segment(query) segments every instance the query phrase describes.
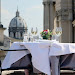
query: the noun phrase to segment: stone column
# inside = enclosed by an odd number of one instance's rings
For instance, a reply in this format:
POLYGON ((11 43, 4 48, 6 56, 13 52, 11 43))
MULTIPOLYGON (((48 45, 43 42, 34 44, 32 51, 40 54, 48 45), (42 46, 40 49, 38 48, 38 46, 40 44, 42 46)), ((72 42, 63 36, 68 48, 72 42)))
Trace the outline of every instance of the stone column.
POLYGON ((18 33, 18 38, 20 39, 21 38, 20 33, 19 31, 18 33))
POLYGON ((49 27, 51 28, 48 29, 53 30, 54 28, 54 21, 55 13, 53 3, 51 0, 50 5, 50 14, 49 12, 50 16, 50 20, 49 23, 50 21, 49 25, 50 23, 49 27))
POLYGON ((13 39, 14 35, 13 32, 10 32, 10 37, 12 37, 13 39))
POLYGON ((44 30, 49 28, 49 22, 50 24, 49 19, 50 21, 49 10, 50 12, 49 5, 51 3, 46 2, 43 2, 44 6, 44 30))
POLYGON ((51 1, 45 1, 43 2, 44 8, 44 29, 48 29, 52 30, 54 27, 54 17, 53 6, 53 2, 51 1))
POLYGON ((17 37, 15 38, 18 38, 17 31, 15 36, 17 37))

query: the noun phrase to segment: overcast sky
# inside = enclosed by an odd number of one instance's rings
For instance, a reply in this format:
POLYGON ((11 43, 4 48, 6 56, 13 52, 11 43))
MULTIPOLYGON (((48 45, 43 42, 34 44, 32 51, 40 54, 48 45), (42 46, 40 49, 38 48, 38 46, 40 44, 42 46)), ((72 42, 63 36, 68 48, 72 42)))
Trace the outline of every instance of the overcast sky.
POLYGON ((29 33, 32 27, 35 29, 37 26, 38 30, 38 34, 39 33, 43 30, 43 6, 42 1, 44 0, 1 0, 1 17, 2 23, 4 26, 5 27, 8 29, 3 33, 8 36, 8 30, 9 24, 12 18, 14 18, 16 14, 17 8, 18 5, 18 9, 20 13, 20 16, 24 19, 27 24, 28 30, 29 33))

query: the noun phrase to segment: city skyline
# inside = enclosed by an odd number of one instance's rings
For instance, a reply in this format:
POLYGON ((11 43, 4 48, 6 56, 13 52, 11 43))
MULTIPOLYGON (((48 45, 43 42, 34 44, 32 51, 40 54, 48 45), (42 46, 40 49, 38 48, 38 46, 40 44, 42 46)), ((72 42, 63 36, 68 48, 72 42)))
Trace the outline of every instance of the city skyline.
POLYGON ((30 32, 32 27, 34 28, 32 29, 36 29, 37 26, 38 30, 38 35, 43 29, 43 6, 42 2, 44 1, 40 0, 36 1, 38 0, 30 0, 32 1, 26 0, 13 0, 9 1, 11 0, 5 0, 7 1, 3 0, 1 2, 1 21, 5 28, 6 27, 7 28, 4 33, 4 34, 8 36, 8 30, 9 24, 13 17, 14 18, 16 16, 17 6, 18 8, 19 13, 20 11, 20 16, 24 19, 27 24, 28 30, 28 34, 30 32))

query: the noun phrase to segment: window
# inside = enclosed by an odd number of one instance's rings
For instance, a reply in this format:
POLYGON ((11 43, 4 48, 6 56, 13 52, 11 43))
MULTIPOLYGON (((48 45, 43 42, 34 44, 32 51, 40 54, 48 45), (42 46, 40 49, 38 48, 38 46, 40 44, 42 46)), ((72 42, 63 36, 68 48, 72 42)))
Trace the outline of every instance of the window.
POLYGON ((16 37, 15 32, 14 31, 13 36, 15 39, 16 37))
POLYGON ((22 32, 20 33, 21 35, 22 38, 22 32))

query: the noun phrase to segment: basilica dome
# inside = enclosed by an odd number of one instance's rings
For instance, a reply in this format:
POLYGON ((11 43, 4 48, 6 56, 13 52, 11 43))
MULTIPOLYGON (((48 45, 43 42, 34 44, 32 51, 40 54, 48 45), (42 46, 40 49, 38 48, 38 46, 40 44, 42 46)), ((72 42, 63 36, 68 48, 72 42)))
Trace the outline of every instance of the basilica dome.
POLYGON ((16 15, 11 21, 9 27, 27 27, 26 22, 25 23, 24 19, 22 19, 19 15, 19 13, 17 9, 16 15))
POLYGON ((16 15, 10 22, 9 27, 8 31, 9 29, 9 37, 11 37, 17 39, 23 39, 24 38, 24 34, 26 34, 28 29, 27 30, 27 25, 25 21, 24 22, 24 18, 23 20, 19 15, 19 11, 17 9, 16 15))

